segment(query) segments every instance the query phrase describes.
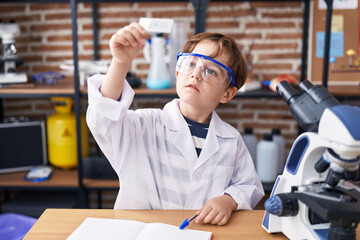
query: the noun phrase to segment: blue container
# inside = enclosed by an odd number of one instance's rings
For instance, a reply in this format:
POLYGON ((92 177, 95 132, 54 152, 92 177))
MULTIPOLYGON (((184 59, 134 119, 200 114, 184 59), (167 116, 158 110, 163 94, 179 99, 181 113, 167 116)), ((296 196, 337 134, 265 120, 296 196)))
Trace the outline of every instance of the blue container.
POLYGON ((0 239, 3 240, 20 240, 24 238, 24 237, 38 219, 31 217, 19 214, 11 213, 3 213, 5 214, 0 214, 0 239))

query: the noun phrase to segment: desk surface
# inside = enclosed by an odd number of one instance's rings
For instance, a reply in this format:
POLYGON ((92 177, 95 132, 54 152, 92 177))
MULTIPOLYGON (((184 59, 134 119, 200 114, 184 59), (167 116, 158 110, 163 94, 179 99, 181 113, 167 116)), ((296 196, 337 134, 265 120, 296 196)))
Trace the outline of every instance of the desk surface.
MULTIPOLYGON (((160 222, 179 226, 183 220, 194 214, 194 211, 188 210, 123 210, 101 209, 47 209, 41 216, 28 233, 24 239, 29 240, 34 239, 38 240, 45 239, 65 239, 88 217, 94 217, 116 219, 135 220, 145 222, 160 222)), ((275 239, 287 239, 282 233, 268 234, 261 226, 264 210, 256 210, 252 211, 240 211, 234 212, 228 224, 224 226, 208 225, 200 225, 192 222, 187 228, 208 231, 213 232, 213 240, 217 240, 250 239, 254 240, 275 239)))

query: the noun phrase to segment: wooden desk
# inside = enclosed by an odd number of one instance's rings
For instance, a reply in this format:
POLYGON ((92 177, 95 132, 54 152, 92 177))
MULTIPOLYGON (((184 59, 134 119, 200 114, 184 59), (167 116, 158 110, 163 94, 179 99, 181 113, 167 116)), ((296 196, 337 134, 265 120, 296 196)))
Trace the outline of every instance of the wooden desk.
MULTIPOLYGON (((194 211, 188 210, 183 211, 179 210, 123 210, 101 209, 47 209, 41 216, 28 233, 24 239, 28 240, 57 239, 65 239, 88 217, 94 217, 116 219, 135 220, 145 222, 160 222, 180 226, 183 220, 194 214, 194 211)), ((208 231, 213 232, 213 240, 227 240, 250 239, 254 240, 275 239, 287 239, 282 233, 268 234, 261 226, 264 211, 260 210, 252 211, 238 211, 233 214, 229 222, 226 226, 207 225, 199 225, 195 223, 191 223, 187 228, 208 231)))

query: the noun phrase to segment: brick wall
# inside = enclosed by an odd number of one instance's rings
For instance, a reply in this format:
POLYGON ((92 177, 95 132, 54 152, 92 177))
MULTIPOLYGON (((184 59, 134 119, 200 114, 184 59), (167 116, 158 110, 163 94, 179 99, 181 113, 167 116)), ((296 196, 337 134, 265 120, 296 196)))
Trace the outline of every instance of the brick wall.
MULTIPOLYGON (((298 2, 210 2, 207 9, 206 31, 219 32, 227 34, 235 38, 241 48, 246 51, 252 43, 251 57, 255 76, 260 80, 267 79, 282 73, 291 73, 299 76, 301 48, 303 4, 298 2)), ((37 73, 47 71, 60 71, 59 65, 65 60, 72 60, 72 42, 70 8, 70 4, 2 4, 0 11, 2 21, 7 22, 12 19, 19 23, 22 31, 21 36, 16 39, 20 58, 24 61, 24 65, 17 70, 27 72, 30 78, 37 73)), ((188 37, 194 33, 194 9, 192 4, 185 1, 174 3, 114 3, 98 4, 99 50, 99 57, 103 60, 111 59, 108 43, 110 36, 118 29, 142 17, 171 17, 178 21, 184 22, 187 27, 188 37)), ((280 99, 247 99, 237 98, 227 105, 220 107, 218 111, 221 116, 240 131, 245 127, 254 127, 255 132, 259 137, 273 127, 280 127, 291 144, 297 133, 296 124, 289 115, 287 106, 280 99)), ((80 60, 91 60, 93 56, 92 9, 91 4, 77 4, 78 26, 78 47, 80 60)), ((50 115, 53 111, 48 99, 37 98, 32 100, 22 99, 5 99, 4 103, 5 117, 11 116, 28 115, 32 117, 41 117, 50 115)), ((146 79, 149 64, 143 58, 143 53, 134 60, 131 70, 136 73, 139 78, 146 79)), ((148 106, 150 99, 135 99, 133 107, 141 107, 148 106)), ((152 99, 151 104, 157 107, 162 107, 169 99, 152 99)), ((86 99, 83 104, 86 109, 86 99)))
MULTIPOLYGON (((250 55, 253 62, 253 70, 256 77, 260 80, 269 79, 278 74, 291 73, 300 76, 303 4, 299 2, 281 2, 210 2, 207 10, 206 31, 219 32, 227 34, 235 38, 241 48, 245 51, 253 44, 252 50, 250 55)), ((17 70, 27 72, 30 79, 36 73, 48 71, 60 71, 59 66, 63 61, 72 59, 72 42, 70 8, 70 4, 0 4, 0 17, 3 23, 13 19, 20 24, 22 33, 16 40, 20 58, 24 61, 24 65, 17 70)), ((110 36, 120 28, 142 17, 168 17, 185 22, 188 29, 188 37, 194 33, 194 9, 191 3, 185 2, 174 3, 122 3, 98 4, 99 50, 100 59, 105 60, 111 59, 108 43, 110 36)), ((259 138, 274 127, 280 128, 287 141, 288 150, 297 135, 297 125, 291 116, 285 103, 281 99, 257 98, 235 98, 228 105, 220 106, 217 110, 220 116, 242 133, 245 127, 252 127, 259 138)), ((27 115, 31 117, 45 117, 54 112, 48 98, 33 98, 29 99, 4 99, 4 117, 27 115)), ((93 40, 91 12, 91 4, 77 4, 78 22, 78 47, 80 60, 91 60, 93 56, 93 40)), ((132 108, 149 107, 161 107, 172 99, 154 98, 136 98, 133 104, 132 108)), ((139 77, 145 80, 149 66, 140 54, 134 61, 131 69, 139 77)), ((114 201, 110 200, 104 207, 112 207, 114 201)), ((82 99, 83 110, 86 110, 86 99, 82 99)), ((90 138, 93 152, 95 144, 90 138)))

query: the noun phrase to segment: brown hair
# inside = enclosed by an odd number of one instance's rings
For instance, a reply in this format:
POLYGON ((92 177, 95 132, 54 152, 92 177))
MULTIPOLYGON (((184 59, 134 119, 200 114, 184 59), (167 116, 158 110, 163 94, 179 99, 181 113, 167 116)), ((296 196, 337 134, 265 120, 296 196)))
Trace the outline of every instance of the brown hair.
MULTIPOLYGON (((227 66, 234 72, 236 86, 239 90, 244 84, 247 76, 247 72, 248 68, 246 62, 244 60, 235 40, 225 35, 218 33, 214 33, 204 32, 193 36, 186 42, 183 48, 183 52, 187 53, 191 53, 198 43, 203 42, 201 41, 209 40, 215 43, 215 53, 208 57, 213 58, 222 54, 226 52, 228 59, 228 64, 222 63, 227 66)), ((228 85, 232 87, 232 84, 228 85)))

